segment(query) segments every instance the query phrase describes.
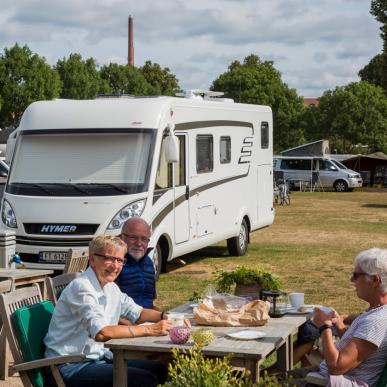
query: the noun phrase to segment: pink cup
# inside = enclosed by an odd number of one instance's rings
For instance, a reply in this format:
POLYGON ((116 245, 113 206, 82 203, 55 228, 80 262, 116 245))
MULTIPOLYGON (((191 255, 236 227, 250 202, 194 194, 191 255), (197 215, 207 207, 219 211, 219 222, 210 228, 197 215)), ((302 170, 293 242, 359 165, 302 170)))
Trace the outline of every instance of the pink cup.
POLYGON ((189 327, 185 326, 175 326, 177 327, 172 327, 169 332, 169 336, 173 344, 183 344, 187 342, 189 338, 191 333, 191 329, 189 327))

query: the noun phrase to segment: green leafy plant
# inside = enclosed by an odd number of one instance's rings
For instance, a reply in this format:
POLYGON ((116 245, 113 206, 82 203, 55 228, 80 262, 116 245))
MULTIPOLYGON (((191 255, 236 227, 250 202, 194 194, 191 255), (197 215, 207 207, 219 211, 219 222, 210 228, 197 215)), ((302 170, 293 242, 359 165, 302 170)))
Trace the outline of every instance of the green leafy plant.
POLYGON ((238 284, 245 285, 250 285, 257 284, 264 290, 280 290, 282 285, 280 280, 270 272, 265 270, 261 268, 251 268, 243 265, 241 266, 237 266, 236 269, 230 272, 221 271, 217 274, 216 281, 216 288, 218 292, 230 293, 232 285, 238 284))
POLYGON ((197 291, 193 291, 192 295, 189 299, 189 301, 196 302, 198 302, 202 297, 197 291))
POLYGON ((226 357, 213 359, 204 357, 200 349, 194 347, 185 352, 180 352, 176 349, 172 349, 173 362, 169 364, 169 381, 163 386, 172 387, 211 387, 215 386, 220 387, 251 387, 255 385, 249 380, 245 371, 241 371, 236 376, 230 363, 231 355, 226 357))
POLYGON ((169 375, 169 380, 163 385, 167 387, 233 387, 291 387, 295 386, 291 377, 286 375, 280 380, 274 375, 269 375, 266 370, 258 382, 254 384, 250 377, 249 372, 245 370, 234 370, 230 363, 233 354, 223 358, 205 358, 199 347, 193 347, 187 351, 181 352, 176 348, 172 350, 173 361, 169 365, 168 369, 169 375))

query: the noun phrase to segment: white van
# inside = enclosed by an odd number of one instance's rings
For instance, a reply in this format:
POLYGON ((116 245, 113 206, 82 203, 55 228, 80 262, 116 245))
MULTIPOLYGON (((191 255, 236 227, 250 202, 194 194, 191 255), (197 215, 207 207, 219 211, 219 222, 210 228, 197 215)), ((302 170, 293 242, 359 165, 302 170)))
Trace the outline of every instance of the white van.
POLYGON ((320 157, 314 157, 302 156, 298 157, 292 156, 275 156, 274 158, 273 165, 274 171, 282 172, 285 179, 297 186, 303 182, 310 182, 314 172, 318 172, 318 185, 324 188, 334 189, 338 192, 352 191, 355 188, 362 187, 363 182, 360 174, 354 171, 349 169, 344 165, 338 161, 320 157))
POLYGON ((271 224, 274 220, 272 169, 272 113, 270 107, 235 103, 227 99, 214 99, 209 92, 204 98, 148 97, 138 98, 130 97, 98 98, 94 100, 55 100, 32 103, 25 112, 10 147, 14 145, 12 160, 9 178, 5 190, 1 212, 4 225, 16 231, 17 251, 28 268, 62 268, 68 249, 86 247, 94 236, 105 232, 119 234, 124 221, 130 217, 141 216, 151 224, 153 233, 150 245, 156 247, 153 257, 158 273, 168 260, 226 239, 231 255, 242 255, 246 252, 250 232, 271 224), (165 152, 166 142, 171 138, 170 133, 177 136, 176 160, 171 160, 171 150, 165 152))

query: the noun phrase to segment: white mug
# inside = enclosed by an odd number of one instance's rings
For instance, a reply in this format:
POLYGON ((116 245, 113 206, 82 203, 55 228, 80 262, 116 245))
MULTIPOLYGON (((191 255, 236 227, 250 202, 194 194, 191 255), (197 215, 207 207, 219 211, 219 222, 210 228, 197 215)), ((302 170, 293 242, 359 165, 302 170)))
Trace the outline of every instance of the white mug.
POLYGON ((172 327, 180 326, 184 326, 185 315, 182 313, 169 313, 168 316, 168 320, 172 321, 172 327))
POLYGON ((292 307, 297 309, 302 306, 304 305, 304 293, 294 292, 289 294, 289 299, 292 306, 292 307))

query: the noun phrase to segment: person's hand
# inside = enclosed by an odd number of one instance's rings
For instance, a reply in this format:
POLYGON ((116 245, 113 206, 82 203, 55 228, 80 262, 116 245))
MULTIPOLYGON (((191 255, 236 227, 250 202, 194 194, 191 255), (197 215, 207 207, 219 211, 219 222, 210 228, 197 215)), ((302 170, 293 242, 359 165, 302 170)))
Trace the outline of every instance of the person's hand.
POLYGON ((189 320, 188 319, 184 319, 184 323, 187 327, 191 328, 191 325, 189 320))
POLYGON ((313 320, 314 324, 318 327, 319 327, 325 324, 332 325, 333 323, 333 319, 337 313, 333 310, 331 312, 327 313, 326 313, 317 307, 315 309, 314 307, 313 320))
POLYGON ((172 322, 169 320, 164 320, 164 319, 160 321, 151 325, 148 325, 147 328, 149 328, 149 334, 152 336, 160 336, 167 335, 169 331, 172 326, 172 322))
POLYGON ((334 311, 335 313, 333 318, 332 319, 332 323, 339 329, 345 328, 346 326, 344 322, 344 321, 347 317, 347 315, 340 315, 335 311, 334 311))

